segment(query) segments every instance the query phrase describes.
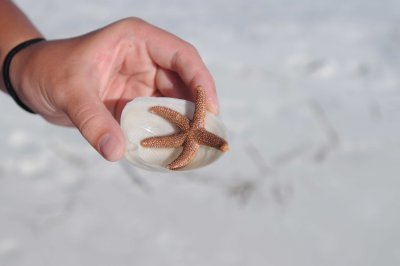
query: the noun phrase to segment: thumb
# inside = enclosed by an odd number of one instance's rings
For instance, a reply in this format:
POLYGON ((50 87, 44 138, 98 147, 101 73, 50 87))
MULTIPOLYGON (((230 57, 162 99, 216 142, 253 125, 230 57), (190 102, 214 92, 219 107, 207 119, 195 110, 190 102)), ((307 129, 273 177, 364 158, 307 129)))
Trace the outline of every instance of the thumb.
POLYGON ((124 151, 124 140, 122 132, 117 122, 97 95, 86 95, 79 97, 75 97, 74 101, 70 101, 70 102, 66 109, 66 112, 71 121, 79 130, 85 138, 104 158, 110 161, 116 161, 122 158, 124 151))

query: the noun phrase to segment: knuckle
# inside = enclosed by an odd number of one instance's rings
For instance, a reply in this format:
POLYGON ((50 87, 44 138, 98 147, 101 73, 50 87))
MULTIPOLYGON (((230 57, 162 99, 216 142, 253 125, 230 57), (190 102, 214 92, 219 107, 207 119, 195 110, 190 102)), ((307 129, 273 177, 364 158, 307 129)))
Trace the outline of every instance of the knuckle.
POLYGON ((185 43, 184 52, 185 52, 189 54, 193 54, 197 56, 199 54, 197 49, 192 43, 185 41, 183 42, 185 43))
POLYGON ((98 123, 95 122, 100 118, 100 114, 93 109, 90 105, 91 104, 82 104, 84 105, 70 107, 70 118, 82 134, 86 136, 91 132, 96 132, 96 129, 93 129, 98 123))
POLYGON ((135 17, 127 17, 129 18, 125 18, 118 21, 114 24, 113 25, 120 29, 124 31, 133 31, 137 29, 139 24, 140 25, 147 24, 143 19, 135 17))
POLYGON ((66 89, 65 89, 62 87, 55 87, 52 91, 52 98, 55 104, 56 105, 62 108, 66 106, 63 105, 68 102, 69 94, 66 89))

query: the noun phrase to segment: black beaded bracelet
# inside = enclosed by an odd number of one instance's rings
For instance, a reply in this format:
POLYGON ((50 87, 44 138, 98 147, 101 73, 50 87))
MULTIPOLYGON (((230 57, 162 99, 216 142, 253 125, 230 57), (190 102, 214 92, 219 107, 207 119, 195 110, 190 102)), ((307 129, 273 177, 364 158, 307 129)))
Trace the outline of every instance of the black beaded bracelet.
POLYGON ((12 85, 9 74, 11 62, 13 58, 18 52, 31 45, 46 40, 43 38, 34 38, 36 39, 31 39, 23 42, 13 48, 7 55, 4 61, 3 66, 3 78, 5 85, 6 88, 9 94, 20 107, 26 111, 30 113, 35 113, 27 106, 22 102, 16 93, 14 88, 12 85))

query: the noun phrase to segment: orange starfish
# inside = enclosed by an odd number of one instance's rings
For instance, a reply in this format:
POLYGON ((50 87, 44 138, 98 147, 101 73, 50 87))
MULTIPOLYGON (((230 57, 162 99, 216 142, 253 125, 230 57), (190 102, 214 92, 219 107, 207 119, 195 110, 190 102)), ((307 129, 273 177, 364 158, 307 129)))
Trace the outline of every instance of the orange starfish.
POLYGON ((167 166, 169 169, 174 170, 187 166, 195 157, 200 145, 206 145, 217 149, 223 152, 228 151, 229 147, 227 142, 222 138, 208 131, 204 128, 206 112, 206 97, 204 89, 198 85, 194 113, 192 120, 178 112, 167 107, 159 106, 150 107, 150 112, 160 116, 178 127, 180 132, 165 136, 150 137, 142 140, 140 144, 144 147, 153 148, 177 148, 183 146, 183 149, 179 156, 167 166))

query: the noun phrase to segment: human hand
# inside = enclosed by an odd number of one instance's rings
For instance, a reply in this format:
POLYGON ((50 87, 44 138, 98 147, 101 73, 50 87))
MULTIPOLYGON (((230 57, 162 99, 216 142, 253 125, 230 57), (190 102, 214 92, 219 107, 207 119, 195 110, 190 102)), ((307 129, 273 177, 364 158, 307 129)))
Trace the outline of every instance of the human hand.
POLYGON ((60 125, 77 127, 90 144, 107 160, 114 161, 121 159, 124 153, 124 138, 118 123, 123 108, 127 102, 138 96, 166 96, 193 100, 196 86, 201 85, 205 88, 208 96, 208 110, 218 113, 218 103, 213 79, 196 50, 193 46, 173 35, 136 18, 129 18, 117 22, 96 31, 75 38, 38 43, 23 50, 14 57, 10 72, 11 80, 21 100, 34 111, 50 122, 60 125))

